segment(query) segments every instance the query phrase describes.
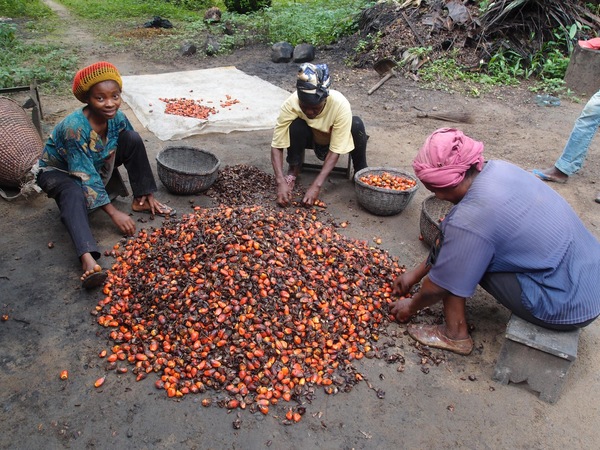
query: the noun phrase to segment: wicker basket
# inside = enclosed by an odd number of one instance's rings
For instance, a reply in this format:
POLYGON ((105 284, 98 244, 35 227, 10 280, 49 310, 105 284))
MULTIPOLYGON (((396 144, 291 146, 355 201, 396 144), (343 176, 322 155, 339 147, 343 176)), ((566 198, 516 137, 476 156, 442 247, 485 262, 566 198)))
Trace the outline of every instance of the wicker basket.
POLYGON ((401 170, 392 168, 380 167, 368 167, 357 172, 354 176, 355 186, 355 190, 359 204, 368 211, 376 215, 387 216, 398 214, 404 210, 414 195, 418 188, 418 184, 406 191, 388 189, 369 185, 360 180, 361 177, 373 174, 380 175, 386 172, 395 175, 410 179, 416 181, 415 177, 401 170))
POLYGON ((440 223, 453 206, 453 204, 447 201, 436 198, 434 194, 423 200, 420 219, 420 232, 424 242, 427 246, 431 247, 435 241, 441 229, 440 227, 440 223))
POLYGON ((39 134, 25 110, 15 101, 6 97, 0 97, 0 185, 6 187, 20 187, 27 173, 37 161, 41 155, 43 148, 43 144, 39 134))
POLYGON ((159 178, 168 191, 174 194, 185 195, 195 194, 206 190, 211 187, 218 177, 218 170, 220 166, 220 161, 215 155, 205 150, 187 146, 173 146, 163 149, 157 156, 157 170, 159 178))

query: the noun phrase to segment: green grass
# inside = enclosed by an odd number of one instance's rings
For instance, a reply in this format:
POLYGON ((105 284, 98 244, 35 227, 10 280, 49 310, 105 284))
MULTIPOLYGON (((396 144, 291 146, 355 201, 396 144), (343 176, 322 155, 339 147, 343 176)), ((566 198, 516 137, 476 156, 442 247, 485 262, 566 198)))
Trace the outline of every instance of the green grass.
POLYGON ((268 24, 268 39, 270 43, 285 41, 295 45, 301 43, 309 43, 314 45, 331 44, 343 36, 349 35, 357 31, 357 16, 361 10, 374 2, 362 0, 316 0, 294 1, 285 0, 278 2, 273 2, 273 6, 265 11, 265 17, 268 24))
MULTIPOLYGON (((332 43, 344 35, 355 32, 357 13, 370 2, 366 0, 273 0, 272 7, 254 13, 242 15, 226 11, 221 0, 55 0, 63 5, 84 24, 93 28, 96 23, 97 39, 115 50, 124 49, 145 56, 148 60, 165 62, 178 57, 180 45, 185 42, 195 43, 199 50, 197 57, 203 57, 202 45, 208 34, 215 36, 220 45, 219 53, 226 53, 237 47, 257 42, 270 43, 286 41, 292 44, 309 43, 316 45, 332 43), (156 15, 173 22, 173 28, 149 37, 136 33, 156 15), (210 6, 219 6, 223 12, 222 23, 208 24, 204 21, 204 13, 210 6), (226 22, 236 31, 232 36, 225 32, 226 22)), ((0 0, 0 16, 18 18, 14 24, 0 24, 0 87, 27 85, 34 79, 40 83, 42 91, 50 90, 67 92, 73 74, 79 65, 77 53, 52 44, 52 32, 60 26, 58 18, 41 0, 0 0)))
POLYGON ((42 91, 61 89, 70 82, 77 63, 77 56, 71 51, 44 41, 46 36, 57 26, 56 18, 51 10, 39 0, 0 0, 0 16, 15 18, 14 23, 8 22, 0 23, 0 88, 27 86, 35 79, 42 87, 42 91))
MULTIPOLYGON (((244 43, 252 36, 270 43, 286 41, 294 45, 301 43, 310 43, 315 45, 330 44, 345 35, 356 32, 356 18, 361 9, 373 2, 365 0, 273 0, 271 7, 254 13, 242 15, 226 11, 221 0, 78 0, 58 0, 75 14, 84 19, 96 20, 111 17, 125 23, 148 21, 152 16, 161 16, 177 23, 177 29, 172 32, 183 39, 193 37, 193 31, 200 29, 205 32, 206 28, 203 19, 203 13, 208 7, 218 6, 224 11, 223 20, 232 22, 241 35, 238 40, 244 43)), ((212 27, 210 31, 218 33, 221 31, 218 25, 212 27)), ((110 22, 107 27, 112 28, 110 22)))
POLYGON ((21 17, 40 18, 48 17, 52 15, 51 9, 42 2, 38 0, 0 0, 0 17, 21 18, 21 17))
MULTIPOLYGON (((181 21, 196 20, 202 17, 202 14, 207 7, 213 6, 213 4, 204 4, 200 2, 165 1, 163 0, 57 0, 66 7, 74 14, 82 18, 87 19, 107 21, 110 18, 121 20, 134 18, 145 21, 149 20, 154 16, 159 16, 173 20, 181 21), (184 6, 185 4, 200 6, 202 10, 197 12, 184 6)), ((112 25, 107 23, 109 27, 112 25)))

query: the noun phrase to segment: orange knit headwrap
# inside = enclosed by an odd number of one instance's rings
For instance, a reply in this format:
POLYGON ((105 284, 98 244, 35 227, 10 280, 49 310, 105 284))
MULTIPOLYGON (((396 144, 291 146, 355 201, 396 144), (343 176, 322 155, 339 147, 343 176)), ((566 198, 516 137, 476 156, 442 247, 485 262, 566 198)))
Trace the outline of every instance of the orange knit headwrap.
POLYGON ((118 83, 119 86, 122 90, 122 79, 116 67, 110 63, 102 61, 88 66, 78 71, 74 78, 72 90, 75 97, 83 103, 87 103, 87 94, 94 85, 103 81, 112 80, 118 83))

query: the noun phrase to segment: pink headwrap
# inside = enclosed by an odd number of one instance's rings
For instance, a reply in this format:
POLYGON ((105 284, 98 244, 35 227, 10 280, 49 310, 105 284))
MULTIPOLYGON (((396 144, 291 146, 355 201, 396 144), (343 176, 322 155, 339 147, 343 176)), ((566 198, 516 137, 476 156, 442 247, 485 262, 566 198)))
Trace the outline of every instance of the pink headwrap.
POLYGON ((416 175, 421 181, 435 188, 444 188, 456 186, 464 179, 466 172, 473 164, 477 164, 477 170, 481 171, 484 161, 483 155, 484 143, 472 139, 459 130, 452 128, 442 128, 437 130, 429 136, 413 161, 413 168, 416 175))

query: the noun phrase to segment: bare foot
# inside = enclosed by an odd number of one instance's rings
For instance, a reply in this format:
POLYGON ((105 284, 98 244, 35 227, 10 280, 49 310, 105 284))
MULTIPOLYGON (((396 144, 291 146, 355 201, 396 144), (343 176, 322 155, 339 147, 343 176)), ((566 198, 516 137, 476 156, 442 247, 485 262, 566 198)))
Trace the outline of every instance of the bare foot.
POLYGON ((82 288, 89 289, 101 286, 105 281, 107 277, 107 272, 103 271, 100 265, 96 264, 91 270, 86 270, 80 279, 82 283, 82 288))
POLYGON ((93 274, 102 271, 102 267, 98 264, 95 264, 93 268, 89 270, 86 270, 82 276, 81 275, 80 279, 82 282, 87 278, 93 274))
POLYGON ((544 181, 556 182, 560 183, 564 183, 568 180, 569 176, 559 170, 555 167, 542 170, 534 169, 533 172, 537 177, 544 181))

